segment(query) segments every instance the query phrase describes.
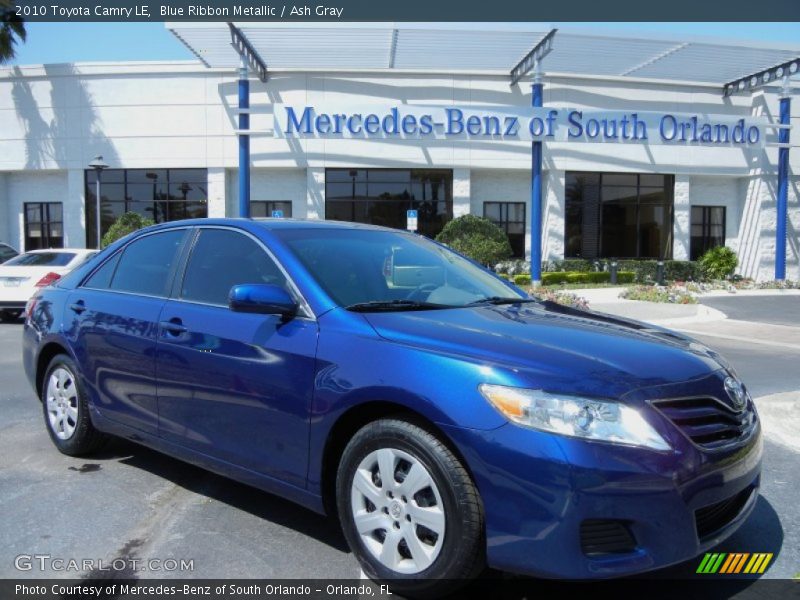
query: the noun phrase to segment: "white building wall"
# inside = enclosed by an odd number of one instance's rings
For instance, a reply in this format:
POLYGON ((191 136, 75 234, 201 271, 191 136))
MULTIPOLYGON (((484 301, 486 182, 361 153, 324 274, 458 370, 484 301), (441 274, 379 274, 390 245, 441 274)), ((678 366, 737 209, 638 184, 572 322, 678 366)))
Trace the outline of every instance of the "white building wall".
POLYGON ((317 219, 322 219, 325 215, 325 168, 316 167, 314 168, 308 168, 306 172, 306 212, 303 214, 298 212, 298 217, 302 218, 317 219))
POLYGON ((207 197, 208 217, 213 218, 226 217, 227 177, 226 169, 219 167, 213 167, 208 169, 207 174, 207 197))
POLYGON ((453 216, 456 218, 472 212, 471 199, 471 174, 469 169, 453 169, 453 188, 452 192, 453 200, 453 216))
POLYGON ((0 173, 0 241, 16 246, 11 240, 9 236, 9 223, 12 217, 7 190, 7 177, 5 173, 0 173))
MULTIPOLYGON (((63 171, 40 172, 17 172, 7 175, 7 190, 9 202, 8 237, 9 243, 21 251, 24 247, 24 203, 29 202, 65 202, 65 215, 67 211, 74 215, 74 207, 67 207, 65 200, 68 196, 69 189, 67 173, 63 171)), ((76 240, 78 247, 84 247, 85 239, 80 239, 76 240)))
POLYGON ((691 177, 684 175, 679 175, 675 177, 674 188, 674 202, 673 213, 674 217, 673 236, 673 260, 688 260, 690 256, 691 212, 691 177))
MULTIPOLYGON (((300 217, 305 215, 306 192, 306 174, 305 169, 251 169, 251 181, 250 196, 251 202, 258 201, 292 201, 292 217, 300 217)), ((228 187, 227 216, 238 216, 239 181, 238 170, 232 169, 227 172, 228 187)))
POLYGON ((63 202, 64 233, 65 237, 64 246, 82 248, 86 243, 85 220, 85 180, 84 171, 80 169, 69 169, 67 173, 67 190, 63 202))
MULTIPOLYGON (((83 168, 99 153, 112 168, 209 168, 209 216, 236 215, 238 149, 236 135, 237 75, 235 70, 209 70, 193 62, 149 63, 54 65, 0 68, 0 171, 6 172, 6 222, 0 225, 0 233, 19 246, 22 240, 21 203, 39 198, 64 201, 68 243, 79 245, 83 242, 83 168)), ((688 256, 687 194, 691 204, 724 202, 728 208, 728 242, 740 249, 743 272, 771 278, 767 254, 774 249, 774 209, 776 149, 709 148, 699 146, 547 142, 544 151, 545 166, 543 232, 546 258, 560 258, 563 252, 564 172, 569 170, 651 172, 676 174, 676 207, 675 258, 688 256)), ((481 216, 484 200, 530 202, 530 143, 492 140, 346 139, 283 139, 261 134, 251 138, 252 200, 292 200, 294 217, 324 218, 324 170, 328 167, 444 168, 454 169, 454 209, 456 216, 468 210, 481 216)), ((274 73, 269 82, 251 81, 252 129, 271 130, 273 105, 279 102, 296 106, 363 105, 530 105, 530 85, 509 86, 507 74, 475 75, 452 73, 274 73)), ((738 95, 722 100, 718 86, 660 84, 545 75, 545 106, 595 109, 714 113, 736 116, 776 115, 778 98, 774 91, 738 95)), ((790 189, 789 272, 798 271, 797 183, 790 189)), ((800 173, 800 152, 791 152, 791 171, 800 173)))
MULTIPOLYGON (((550 169, 544 173, 542 194, 544 206, 543 211, 542 241, 543 247, 543 260, 552 261, 563 259, 565 248, 565 197, 566 171, 550 169)), ((526 227, 530 238, 530 228, 529 223, 526 227)))
POLYGON ((739 230, 742 214, 742 198, 739 178, 704 177, 699 176, 691 178, 689 198, 692 206, 724 206, 726 210, 726 222, 725 226, 726 234, 725 245, 738 253, 740 245, 739 230))

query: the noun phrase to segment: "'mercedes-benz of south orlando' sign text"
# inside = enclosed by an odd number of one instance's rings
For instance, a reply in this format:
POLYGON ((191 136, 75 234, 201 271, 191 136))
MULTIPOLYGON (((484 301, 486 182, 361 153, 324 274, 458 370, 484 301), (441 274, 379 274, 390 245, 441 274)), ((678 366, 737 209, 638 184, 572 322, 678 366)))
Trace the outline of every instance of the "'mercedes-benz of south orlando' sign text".
POLYGON ((711 114, 643 111, 603 111, 566 108, 521 108, 500 106, 435 106, 401 105, 397 106, 327 107, 325 111, 313 106, 295 106, 276 104, 274 108, 274 136, 279 137, 324 138, 469 139, 511 141, 534 140, 568 142, 623 142, 658 144, 690 144, 720 146, 760 146, 764 144, 766 119, 761 118, 711 114))

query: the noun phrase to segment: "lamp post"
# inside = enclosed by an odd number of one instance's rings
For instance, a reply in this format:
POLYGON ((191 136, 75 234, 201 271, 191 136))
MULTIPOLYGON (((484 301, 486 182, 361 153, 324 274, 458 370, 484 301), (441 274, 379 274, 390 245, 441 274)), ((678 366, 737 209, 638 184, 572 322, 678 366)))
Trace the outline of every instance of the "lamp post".
POLYGON ((110 166, 104 162, 102 156, 98 155, 89 163, 89 167, 95 170, 96 176, 96 247, 99 249, 101 245, 101 211, 100 190, 101 172, 110 166))

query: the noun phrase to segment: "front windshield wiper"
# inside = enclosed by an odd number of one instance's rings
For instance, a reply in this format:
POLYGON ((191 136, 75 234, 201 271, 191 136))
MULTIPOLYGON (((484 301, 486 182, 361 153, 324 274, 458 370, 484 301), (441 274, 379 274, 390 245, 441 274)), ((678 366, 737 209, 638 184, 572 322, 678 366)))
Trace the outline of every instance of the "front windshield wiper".
POLYGON ((490 297, 487 297, 470 303, 464 306, 477 306, 489 304, 494 305, 514 304, 521 303, 539 303, 540 301, 532 298, 512 297, 507 297, 494 296, 490 297))
POLYGON ((356 312, 400 311, 424 310, 428 310, 452 308, 452 306, 441 304, 419 301, 399 299, 401 300, 380 300, 357 303, 344 307, 348 310, 356 312))

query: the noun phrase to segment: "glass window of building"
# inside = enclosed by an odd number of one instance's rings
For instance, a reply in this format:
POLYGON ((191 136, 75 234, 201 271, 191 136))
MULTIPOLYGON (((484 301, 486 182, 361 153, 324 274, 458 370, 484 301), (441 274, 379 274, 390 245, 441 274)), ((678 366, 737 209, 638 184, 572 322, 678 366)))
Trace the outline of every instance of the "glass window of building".
MULTIPOLYGON (((100 181, 101 209, 101 231, 103 235, 117 218, 127 212, 134 212, 157 223, 182 219, 207 216, 207 169, 109 169, 102 172, 100 181)), ((95 205, 96 171, 85 170, 85 193, 86 241, 87 247, 96 247, 95 205)))
POLYGON ((670 175, 648 174, 568 172, 566 178, 565 235, 565 258, 619 258, 670 259, 672 255, 674 177, 670 175))
POLYGON ((524 202, 484 202, 484 217, 490 220, 507 234, 513 253, 514 258, 521 258, 525 256, 525 236, 526 214, 526 206, 524 202))
POLYGON ((406 229, 407 210, 418 210, 418 232, 428 237, 434 238, 453 217, 452 188, 452 170, 419 169, 326 169, 326 219, 365 223, 401 229, 406 229))
POLYGON ((46 202, 44 203, 24 203, 24 212, 25 251, 53 248, 64 248, 63 217, 63 204, 59 202, 46 202))
POLYGON ((692 206, 691 211, 691 227, 690 256, 691 260, 697 260, 706 252, 712 248, 725 245, 726 231, 725 225, 726 221, 726 206, 692 206))
POLYGON ((251 217, 272 217, 276 211, 280 211, 282 215, 282 218, 292 218, 292 201, 251 201, 250 207, 251 217))

